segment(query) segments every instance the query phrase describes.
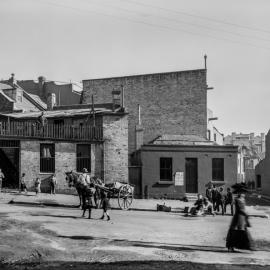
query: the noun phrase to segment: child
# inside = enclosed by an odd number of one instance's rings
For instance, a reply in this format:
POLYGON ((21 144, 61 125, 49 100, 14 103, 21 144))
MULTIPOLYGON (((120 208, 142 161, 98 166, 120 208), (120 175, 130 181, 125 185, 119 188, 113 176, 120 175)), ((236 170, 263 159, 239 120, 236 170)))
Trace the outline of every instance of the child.
POLYGON ((85 213, 88 208, 89 212, 88 219, 91 219, 91 211, 93 207, 92 198, 94 194, 95 190, 93 184, 90 184, 90 186, 86 186, 84 191, 82 192, 84 192, 85 200, 84 200, 82 208, 83 212, 82 217, 85 217, 85 213))
POLYGON ((203 199, 204 209, 204 210, 206 214, 210 214, 214 216, 215 216, 214 210, 213 209, 213 205, 209 200, 207 197, 203 199))
POLYGON ((110 219, 109 212, 108 214, 109 203, 109 199, 107 194, 103 189, 101 192, 101 205, 103 210, 103 214, 101 218, 99 219, 104 219, 106 213, 107 217, 107 221, 111 220, 110 219))
POLYGON ((22 173, 21 180, 21 193, 23 190, 26 194, 27 192, 27 190, 25 180, 25 173, 22 173))
POLYGON ((37 177, 35 181, 35 187, 36 195, 38 195, 41 191, 40 187, 41 183, 41 182, 40 178, 37 177))
POLYGON ((56 178, 56 174, 53 174, 53 175, 50 180, 51 195, 52 194, 56 195, 55 194, 55 190, 57 182, 56 178))

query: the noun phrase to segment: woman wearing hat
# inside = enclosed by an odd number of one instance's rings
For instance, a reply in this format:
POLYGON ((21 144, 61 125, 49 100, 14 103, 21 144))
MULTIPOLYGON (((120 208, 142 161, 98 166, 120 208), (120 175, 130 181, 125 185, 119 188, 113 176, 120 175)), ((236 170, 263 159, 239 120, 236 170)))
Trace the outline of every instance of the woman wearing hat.
POLYGON ((253 249, 252 244, 253 246, 252 240, 247 228, 251 226, 250 225, 248 219, 248 215, 245 209, 245 195, 248 191, 245 185, 246 184, 236 184, 232 187, 234 190, 233 194, 237 194, 237 198, 235 200, 235 213, 232 219, 226 240, 226 246, 228 249, 228 251, 234 251, 234 248, 241 249, 251 250, 253 249))

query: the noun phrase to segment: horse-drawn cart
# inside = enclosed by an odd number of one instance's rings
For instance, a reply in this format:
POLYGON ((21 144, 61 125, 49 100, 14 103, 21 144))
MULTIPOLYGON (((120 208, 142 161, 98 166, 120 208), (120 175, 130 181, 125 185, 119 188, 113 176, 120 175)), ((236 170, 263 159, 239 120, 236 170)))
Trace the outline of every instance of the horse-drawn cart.
POLYGON ((117 198, 118 203, 119 207, 123 210, 128 210, 132 204, 133 198, 134 187, 132 185, 125 183, 117 182, 113 182, 115 183, 105 185, 105 186, 97 184, 95 184, 95 187, 106 192, 107 192, 109 198, 117 198))
MULTIPOLYGON (((90 179, 91 184, 95 187, 96 191, 94 195, 96 205, 98 205, 98 200, 101 199, 100 196, 101 191, 105 191, 107 194, 108 198, 116 198, 118 202, 119 207, 124 210, 128 210, 129 209, 131 205, 133 200, 134 186, 131 185, 127 183, 117 182, 116 182, 109 184, 104 185, 102 180, 97 178, 98 177, 93 177, 90 179)), ((70 171, 72 172, 66 172, 66 180, 67 180, 70 187, 72 186, 75 187, 79 196, 80 202, 80 207, 82 203, 82 199, 84 192, 86 188, 85 184, 82 183, 80 178, 81 174, 76 172, 70 171)))

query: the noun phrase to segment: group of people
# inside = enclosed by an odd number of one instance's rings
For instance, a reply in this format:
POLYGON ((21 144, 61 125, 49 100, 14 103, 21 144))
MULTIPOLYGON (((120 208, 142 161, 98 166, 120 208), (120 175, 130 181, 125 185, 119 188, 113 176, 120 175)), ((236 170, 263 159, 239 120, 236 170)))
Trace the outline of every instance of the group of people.
POLYGON ((222 215, 226 214, 226 209, 227 205, 230 205, 231 213, 233 216, 232 220, 230 224, 226 239, 226 246, 229 252, 234 252, 235 248, 239 249, 254 250, 254 244, 248 229, 252 225, 250 225, 248 213, 246 212, 245 205, 245 195, 248 191, 246 184, 242 183, 238 183, 232 186, 233 193, 229 187, 226 194, 223 193, 223 188, 218 189, 212 185, 207 188, 205 198, 200 194, 198 194, 198 198, 191 210, 191 214, 196 215, 200 215, 204 213, 207 213, 215 215, 215 211, 219 211, 219 207, 221 207, 222 215), (235 199, 233 194, 236 194, 235 199))
POLYGON ((110 205, 109 204, 109 197, 106 191, 102 189, 99 190, 99 194, 96 193, 98 192, 95 187, 95 183, 101 184, 97 178, 95 177, 90 178, 90 177, 86 168, 83 168, 83 173, 80 175, 79 180, 80 184, 84 187, 82 190, 82 208, 83 212, 82 217, 85 217, 86 210, 88 210, 88 218, 91 219, 92 208, 97 208, 99 207, 97 197, 98 194, 101 200, 100 203, 101 208, 103 209, 103 213, 101 218, 99 219, 104 219, 106 215, 108 221, 110 220, 109 209, 110 205))
MULTIPOLYGON (((55 195, 56 191, 55 192, 57 183, 56 174, 54 174, 50 177, 49 182, 50 180, 50 193, 55 195)), ((25 192, 27 195, 28 190, 26 185, 25 176, 27 176, 23 172, 20 181, 20 192, 25 192)), ((38 176, 34 181, 34 185, 36 194, 37 196, 40 192, 41 194, 41 180, 38 176)))
POLYGON ((213 211, 218 212, 221 210, 222 215, 224 215, 226 213, 228 204, 230 206, 231 214, 232 216, 233 214, 233 196, 232 192, 230 188, 227 188, 227 193, 225 194, 223 187, 218 188, 214 185, 211 184, 210 186, 209 184, 206 190, 206 198, 207 198, 209 202, 211 202, 213 207, 213 211))

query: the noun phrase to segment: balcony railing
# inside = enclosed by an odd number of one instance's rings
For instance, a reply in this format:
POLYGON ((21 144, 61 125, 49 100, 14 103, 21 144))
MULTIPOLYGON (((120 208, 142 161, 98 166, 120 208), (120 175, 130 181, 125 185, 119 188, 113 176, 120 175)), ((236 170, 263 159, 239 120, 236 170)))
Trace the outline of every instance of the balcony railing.
POLYGON ((28 122, 19 122, 13 121, 9 122, 5 121, 0 121, 0 137, 13 137, 35 139, 65 140, 66 141, 101 141, 103 140, 103 132, 102 127, 96 126, 75 126, 59 124, 47 124, 43 126, 41 124, 28 122))

